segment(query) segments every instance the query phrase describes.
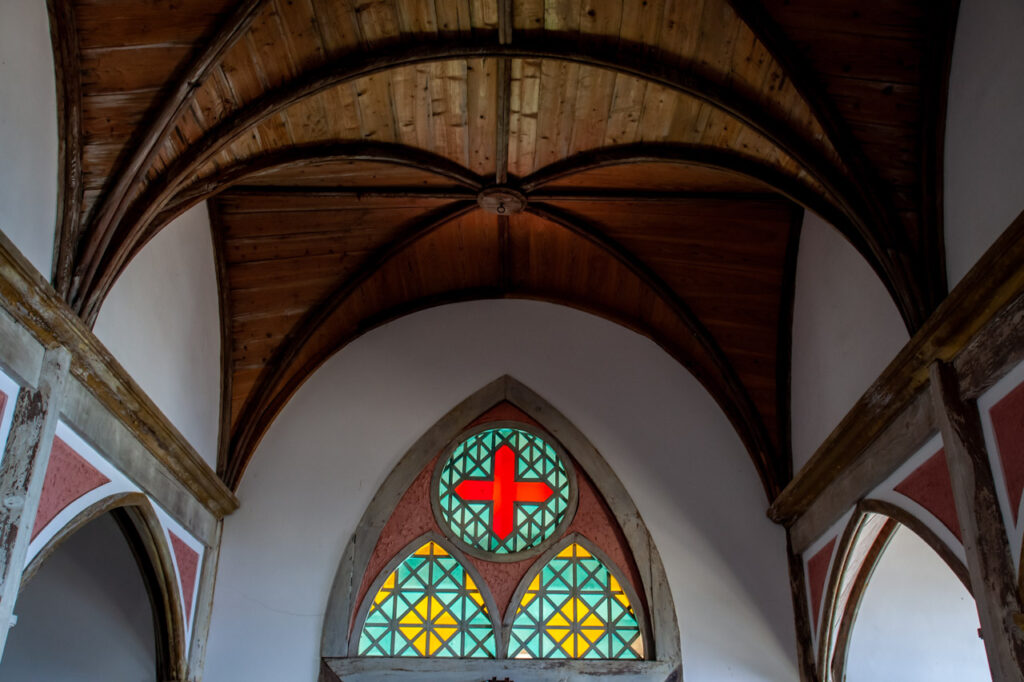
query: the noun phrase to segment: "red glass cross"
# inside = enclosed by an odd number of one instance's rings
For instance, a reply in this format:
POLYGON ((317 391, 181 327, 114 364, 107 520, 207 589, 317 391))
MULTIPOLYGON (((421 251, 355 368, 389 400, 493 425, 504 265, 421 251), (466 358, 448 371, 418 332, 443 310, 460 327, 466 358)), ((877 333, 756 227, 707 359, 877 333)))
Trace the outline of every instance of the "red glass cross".
POLYGON ((502 541, 510 535, 514 526, 514 512, 516 503, 533 503, 540 504, 546 502, 555 491, 544 481, 527 482, 515 480, 515 469, 516 453, 507 445, 503 445, 493 455, 493 480, 488 481, 472 480, 464 480, 455 487, 455 493, 465 501, 493 501, 492 521, 493 531, 502 541))

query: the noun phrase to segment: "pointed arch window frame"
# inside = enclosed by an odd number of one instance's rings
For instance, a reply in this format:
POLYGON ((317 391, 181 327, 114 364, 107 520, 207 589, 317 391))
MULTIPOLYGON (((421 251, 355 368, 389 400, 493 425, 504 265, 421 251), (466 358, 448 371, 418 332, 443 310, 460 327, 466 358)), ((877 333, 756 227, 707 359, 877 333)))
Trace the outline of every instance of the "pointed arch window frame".
MULTIPOLYGON (((418 439, 392 470, 368 506, 342 554, 326 607, 321 642, 323 680, 375 680, 386 674, 389 679, 423 679, 426 675, 452 682, 476 682, 493 677, 553 682, 578 675, 598 675, 608 680, 627 679, 634 681, 667 682, 681 679, 681 647, 677 616, 665 569, 651 535, 629 493, 609 465, 581 431, 544 398, 507 374, 481 388, 450 410, 418 439), (629 596, 633 605, 649 605, 642 618, 645 655, 643 660, 553 659, 490 659, 386 657, 359 656, 352 633, 361 628, 358 611, 376 592, 359 593, 384 526, 413 481, 456 438, 468 430, 466 426, 502 402, 510 403, 536 422, 571 455, 574 466, 591 481, 622 531, 626 546, 640 570, 639 594, 629 596)), ((504 618, 498 633, 499 656, 505 656, 508 639, 504 618)), ((550 546, 531 561, 530 577, 550 550, 550 546)), ((515 591, 507 611, 518 608, 515 591)), ((489 585, 477 583, 482 592, 489 592, 489 585)), ((386 572, 382 571, 373 578, 375 583, 386 572)))

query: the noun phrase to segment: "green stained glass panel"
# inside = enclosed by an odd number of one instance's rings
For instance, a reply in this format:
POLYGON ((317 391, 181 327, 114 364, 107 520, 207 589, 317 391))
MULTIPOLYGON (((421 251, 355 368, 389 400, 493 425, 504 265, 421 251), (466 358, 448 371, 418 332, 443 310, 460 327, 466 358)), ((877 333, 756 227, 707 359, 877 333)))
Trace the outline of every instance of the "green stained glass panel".
POLYGON ((413 553, 388 575, 375 595, 367 613, 359 639, 358 652, 360 656, 465 658, 494 658, 496 646, 492 622, 480 590, 461 563, 435 542, 428 542, 413 553))
POLYGON ((440 520, 456 537, 470 547, 495 554, 512 554, 532 549, 551 537, 560 526, 570 506, 571 481, 563 461, 553 447, 538 435, 512 426, 484 430, 468 437, 457 445, 441 470, 436 491, 440 520))
POLYGON ((643 658, 643 643, 638 621, 628 598, 618 580, 604 564, 579 544, 572 544, 553 557, 533 578, 519 605, 512 625, 508 654, 509 658, 527 658, 562 659, 575 658, 633 660, 643 658))

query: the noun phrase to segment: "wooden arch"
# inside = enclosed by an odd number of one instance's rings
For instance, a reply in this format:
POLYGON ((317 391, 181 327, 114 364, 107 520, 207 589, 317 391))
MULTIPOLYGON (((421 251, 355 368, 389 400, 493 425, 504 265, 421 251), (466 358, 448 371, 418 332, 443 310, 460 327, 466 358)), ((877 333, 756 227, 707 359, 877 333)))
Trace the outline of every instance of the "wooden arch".
POLYGON ((211 128, 129 205, 130 190, 110 210, 101 210, 86 239, 80 268, 70 292, 72 306, 88 320, 93 320, 107 292, 132 255, 145 240, 146 227, 162 211, 195 172, 239 136, 286 107, 333 86, 401 67, 460 58, 547 59, 577 63, 634 77, 701 100, 730 115, 761 134, 798 162, 803 171, 823 186, 827 197, 854 227, 872 255, 872 264, 884 271, 887 286, 897 294, 896 304, 910 327, 916 327, 924 318, 926 307, 906 266, 910 251, 897 232, 882 234, 853 186, 818 149, 790 131, 790 127, 736 88, 705 78, 697 65, 671 66, 637 55, 641 45, 611 57, 582 50, 577 45, 549 37, 539 44, 449 43, 388 47, 329 63, 266 92, 211 128))
MULTIPOLYGON (((780 460, 759 411, 720 348, 683 300, 650 269, 580 217, 540 204, 528 208, 528 214, 496 219, 492 228, 478 223, 488 218, 473 202, 453 202, 416 222, 376 253, 312 310, 279 348, 245 400, 234 423, 230 443, 221 442, 227 484, 237 485, 258 443, 288 399, 325 360, 366 331, 402 315, 444 303, 484 298, 526 298, 562 304, 600 315, 652 338, 694 373, 726 413, 750 453, 769 499, 777 493, 780 460), (535 239, 571 241, 613 267, 623 282, 652 300, 655 312, 644 315, 610 291, 605 301, 590 300, 584 287, 569 281, 517 281, 508 262, 517 250, 511 241, 535 239), (493 271, 452 275, 439 289, 399 287, 387 303, 363 305, 375 283, 387 280, 391 271, 429 260, 432 269, 460 273, 460 261, 493 259, 493 271), (469 235, 462 253, 448 254, 431 251, 430 238, 441 230, 458 231, 469 235), (489 238, 479 235, 490 229, 489 238)), ((225 425, 231 417, 222 415, 225 425)))
POLYGON ((925 523, 897 506, 877 500, 865 500, 858 505, 845 528, 836 551, 836 559, 823 596, 823 611, 819 626, 817 665, 823 682, 840 682, 844 679, 850 640, 866 589, 894 534, 901 527, 907 528, 927 544, 965 587, 968 593, 972 593, 967 567, 925 523))
POLYGON ((156 661, 156 680, 183 680, 187 668, 185 626, 177 577, 171 552, 165 539, 163 527, 148 497, 140 492, 116 493, 98 501, 82 511, 64 526, 38 553, 24 570, 21 587, 22 591, 45 562, 68 538, 105 513, 111 513, 136 560, 149 600, 154 626, 156 661))

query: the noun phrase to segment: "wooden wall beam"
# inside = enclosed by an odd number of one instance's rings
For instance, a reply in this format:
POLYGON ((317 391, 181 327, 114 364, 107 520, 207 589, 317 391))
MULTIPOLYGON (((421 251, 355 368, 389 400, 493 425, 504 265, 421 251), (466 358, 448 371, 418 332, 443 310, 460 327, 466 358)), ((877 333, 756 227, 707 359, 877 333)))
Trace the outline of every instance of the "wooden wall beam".
POLYGON ((937 360, 929 368, 929 392, 940 427, 966 559, 993 682, 1024 682, 1024 633, 1015 621, 1021 617, 1021 601, 1016 584, 1014 562, 1011 555, 976 403, 963 400, 955 371, 947 364, 937 360))
MULTIPOLYGON (((971 373, 960 372, 964 379, 966 397, 972 398, 995 379, 986 374, 995 365, 1004 366, 1022 353, 1020 337, 1013 337, 1022 324, 1022 314, 1003 315, 1005 311, 1024 308, 1024 212, 1010 225, 882 373, 769 508, 768 515, 774 521, 791 527, 813 507, 842 505, 844 511, 872 488, 857 487, 870 484, 868 476, 842 494, 852 497, 848 505, 837 493, 837 486, 849 484, 850 472, 872 467, 871 460, 886 449, 886 439, 901 433, 896 421, 916 403, 920 403, 928 381, 930 363, 936 361, 953 362, 959 368, 974 367, 971 373), (989 338, 1008 340, 1002 344, 987 342, 989 338)), ((817 514, 812 525, 819 527, 838 518, 834 508, 830 514, 817 514)))
POLYGON ((72 352, 71 373, 145 448, 181 482, 198 501, 219 518, 237 509, 238 500, 187 441, 80 319, 25 259, 4 235, 0 234, 0 303, 7 313, 46 347, 62 346, 72 352))
POLYGON ((0 657, 3 652, 12 622, 14 607, 20 588, 33 526, 34 526, 53 440, 59 418, 60 404, 71 362, 70 352, 66 349, 58 347, 46 350, 37 388, 21 390, 16 401, 13 418, 0 469, 0 657))

